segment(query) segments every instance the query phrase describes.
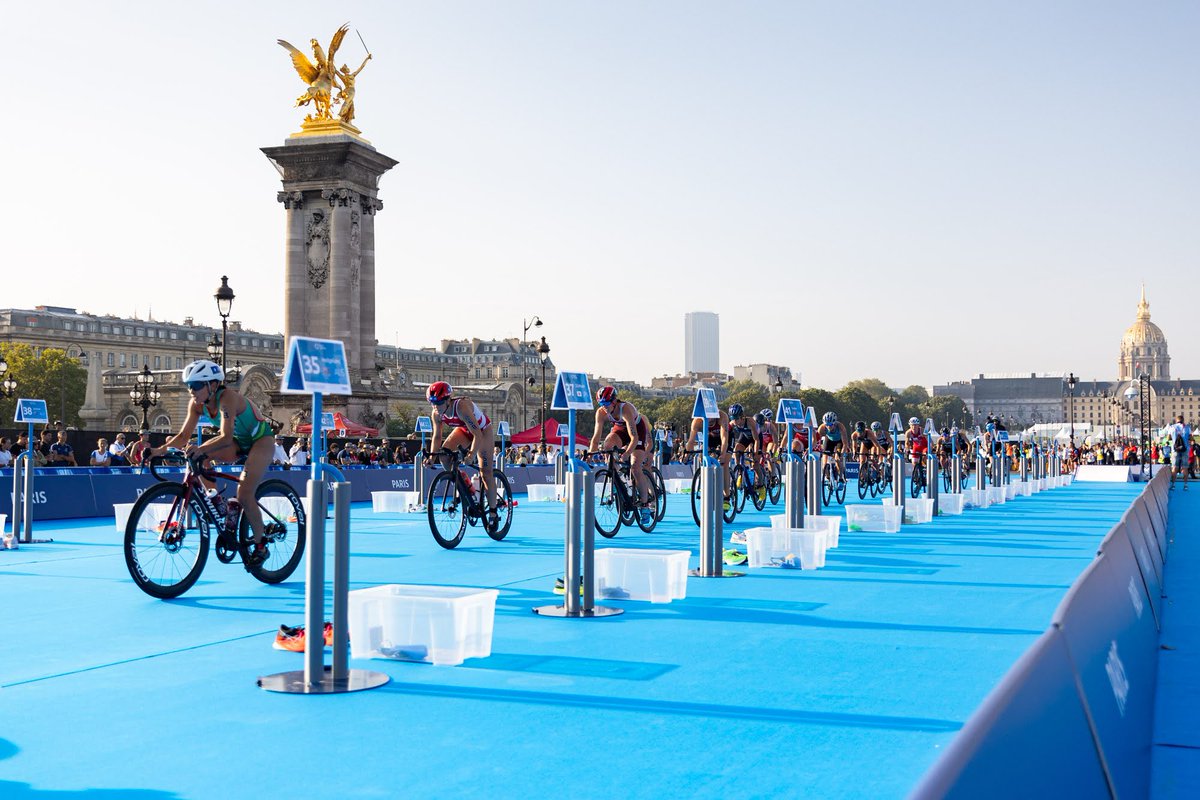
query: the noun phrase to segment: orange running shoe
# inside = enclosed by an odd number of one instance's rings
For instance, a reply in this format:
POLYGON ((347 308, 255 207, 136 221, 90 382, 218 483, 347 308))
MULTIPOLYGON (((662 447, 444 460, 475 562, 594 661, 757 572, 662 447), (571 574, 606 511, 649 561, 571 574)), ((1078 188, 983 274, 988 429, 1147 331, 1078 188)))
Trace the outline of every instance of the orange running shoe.
MULTIPOLYGON (((304 626, 291 627, 281 624, 273 645, 274 649, 296 652, 304 652, 306 648, 306 634, 304 626)), ((331 622, 325 622, 323 633, 323 646, 332 646, 332 626, 331 622)))

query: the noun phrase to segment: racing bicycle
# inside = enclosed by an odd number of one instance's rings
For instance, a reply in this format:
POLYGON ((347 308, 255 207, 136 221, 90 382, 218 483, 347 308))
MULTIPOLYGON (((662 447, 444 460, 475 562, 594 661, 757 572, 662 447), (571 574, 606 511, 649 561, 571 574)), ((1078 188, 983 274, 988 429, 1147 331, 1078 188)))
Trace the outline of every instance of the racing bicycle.
POLYGON ((640 505, 638 490, 632 476, 629 462, 617 459, 617 455, 623 451, 619 448, 612 448, 587 455, 606 457, 606 465, 595 471, 594 524, 597 531, 607 539, 616 535, 622 525, 631 526, 636 525, 645 532, 651 532, 665 513, 665 496, 650 469, 642 469, 651 493, 651 514, 649 522, 643 522, 638 511, 640 505))
POLYGON ((185 456, 181 450, 150 458, 148 468, 158 483, 143 492, 134 504, 125 528, 124 553, 127 569, 137 586, 152 597, 168 599, 180 596, 195 584, 204 569, 212 536, 216 534, 215 550, 218 560, 227 564, 240 557, 247 571, 258 580, 272 585, 290 578, 302 558, 306 541, 306 514, 300 497, 286 481, 275 479, 263 481, 254 493, 263 519, 264 541, 270 555, 260 564, 248 558, 254 543, 252 530, 245 514, 239 514, 231 528, 223 508, 224 498, 208 496, 201 479, 237 483, 239 477, 204 467, 207 455, 185 456), (187 464, 181 481, 173 482, 158 473, 159 466, 187 464))
MULTIPOLYGON (((445 549, 453 549, 463 540, 468 524, 473 527, 482 523, 488 536, 497 541, 502 541, 510 530, 512 518, 512 494, 510 484, 500 469, 493 469, 493 478, 496 484, 496 510, 498 518, 494 526, 487 521, 487 499, 478 466, 464 462, 465 448, 461 447, 454 450, 442 448, 432 455, 440 458, 445 469, 433 477, 427 493, 426 510, 431 532, 436 542, 445 549)), ((417 469, 422 468, 418 460, 417 469)))

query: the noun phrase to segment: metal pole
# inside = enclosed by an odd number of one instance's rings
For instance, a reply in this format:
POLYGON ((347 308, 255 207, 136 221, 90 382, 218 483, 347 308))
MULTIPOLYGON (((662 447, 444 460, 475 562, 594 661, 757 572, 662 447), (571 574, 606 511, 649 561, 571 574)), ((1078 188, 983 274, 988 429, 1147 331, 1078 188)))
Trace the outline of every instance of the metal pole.
MULTIPOLYGON (((348 619, 350 521, 351 485, 348 481, 333 484, 333 496, 335 525, 333 555, 334 561, 332 627, 332 676, 334 681, 344 681, 348 674, 349 642, 348 619)), ((315 638, 310 633, 309 640, 315 642, 315 638)))
POLYGON ((936 517, 939 513, 939 465, 938 460, 932 449, 927 451, 927 476, 928 480, 927 493, 927 498, 932 500, 932 516, 936 517))
POLYGON ((304 683, 308 688, 320 686, 324 675, 323 658, 324 576, 325 543, 327 504, 327 485, 323 479, 309 479, 308 484, 308 543, 306 574, 305 620, 307 645, 305 652, 304 683), (321 646, 316 646, 315 642, 322 642, 321 646))
POLYGON ((582 529, 581 573, 583 582, 582 606, 585 614, 595 613, 595 566, 594 562, 595 540, 594 501, 595 486, 591 470, 570 472, 570 477, 579 484, 582 498, 580 525, 582 529))
POLYGON ((805 472, 806 505, 808 514, 816 516, 822 515, 823 511, 822 482, 822 476, 819 457, 815 454, 810 452, 806 457, 805 472))
POLYGON ((951 469, 951 488, 953 493, 961 493, 963 490, 962 459, 961 454, 956 453, 952 458, 951 469))
MULTIPOLYGON (((904 458, 898 451, 898 446, 893 448, 893 474, 892 479, 893 505, 898 506, 904 509, 905 505, 905 462, 904 458)), ((901 514, 902 520, 904 515, 902 510, 901 514)))
POLYGON ((23 506, 21 489, 25 467, 26 455, 27 451, 18 455, 14 462, 14 467, 12 493, 12 521, 11 536, 13 544, 19 544, 21 539, 22 513, 23 506))
MULTIPOLYGON (((413 464, 414 468, 414 485, 418 495, 418 505, 424 505, 425 501, 426 488, 425 483, 425 470, 423 464, 418 460, 414 458, 413 464)), ((421 442, 421 451, 426 453, 426 435, 422 431, 421 442)))
POLYGON ((567 476, 566 484, 568 501, 565 534, 565 608, 567 616, 580 616, 580 596, 581 542, 582 532, 580 524, 582 495, 582 488, 576 472, 567 476))
POLYGON ((565 480, 564 475, 566 458, 563 449, 555 455, 554 464, 554 480, 555 484, 564 484, 565 480))
POLYGON ((788 528, 804 528, 805 497, 805 463, 801 458, 789 457, 785 467, 785 516, 788 528))

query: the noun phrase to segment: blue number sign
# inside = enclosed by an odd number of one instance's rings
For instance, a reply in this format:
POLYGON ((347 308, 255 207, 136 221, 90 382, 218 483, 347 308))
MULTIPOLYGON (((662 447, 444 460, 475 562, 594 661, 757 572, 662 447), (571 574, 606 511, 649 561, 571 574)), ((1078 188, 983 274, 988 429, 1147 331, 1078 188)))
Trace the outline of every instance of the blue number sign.
POLYGON ((720 411, 716 401, 715 390, 708 388, 699 388, 697 392, 692 414, 693 418, 719 419, 720 415, 720 411))
POLYGON ((805 409, 801 401, 797 399, 781 399, 779 402, 775 422, 780 423, 800 425, 804 424, 805 420, 805 409))
POLYGON ((578 372, 560 372, 557 377, 551 408, 555 410, 593 410, 590 388, 586 373, 578 372))
POLYGON ((431 417, 423 415, 417 417, 416 421, 415 432, 418 433, 432 433, 433 427, 431 417))
POLYGON ((332 412, 322 412, 321 417, 321 426, 323 431, 335 430, 337 429, 337 425, 334 413, 332 412))
POLYGON ((329 394, 348 395, 352 394, 345 350, 343 342, 302 337, 291 337, 284 370, 281 392, 291 394, 329 394))
POLYGON ((35 424, 45 424, 49 422, 46 400, 20 398, 17 403, 14 421, 18 423, 35 424))
POLYGON ((510 427, 508 421, 499 421, 497 424, 497 435, 504 437, 510 436, 510 427))

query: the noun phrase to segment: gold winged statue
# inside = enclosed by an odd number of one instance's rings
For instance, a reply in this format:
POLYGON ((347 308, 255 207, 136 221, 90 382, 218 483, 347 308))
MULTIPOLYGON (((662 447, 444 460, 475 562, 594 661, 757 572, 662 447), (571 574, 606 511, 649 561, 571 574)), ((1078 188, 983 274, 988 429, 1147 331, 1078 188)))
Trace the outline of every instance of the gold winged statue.
POLYGON ((306 116, 305 122, 310 123, 334 119, 331 106, 336 102, 331 96, 339 78, 335 65, 337 51, 349 29, 349 25, 345 24, 337 30, 330 41, 328 53, 323 50, 318 40, 314 38, 310 42, 316 63, 311 62, 303 52, 284 40, 277 40, 280 45, 289 51, 295 69, 309 89, 296 100, 296 107, 313 104, 315 112, 306 116))

